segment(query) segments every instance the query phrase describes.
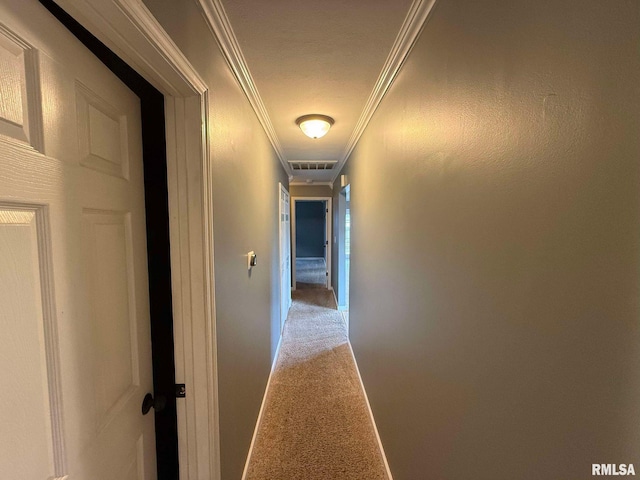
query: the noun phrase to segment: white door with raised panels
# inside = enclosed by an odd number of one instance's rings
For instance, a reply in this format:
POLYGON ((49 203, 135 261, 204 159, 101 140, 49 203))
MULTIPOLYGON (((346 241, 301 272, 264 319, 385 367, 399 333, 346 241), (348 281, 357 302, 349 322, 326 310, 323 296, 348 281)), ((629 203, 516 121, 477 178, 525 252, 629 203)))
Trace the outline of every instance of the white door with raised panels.
POLYGON ((0 366, 0 470, 4 479, 37 480, 64 478, 71 480, 150 480, 156 478, 154 421, 153 414, 142 416, 141 405, 145 394, 152 391, 151 356, 140 117, 139 99, 90 53, 35 0, 0 0, 0 366))

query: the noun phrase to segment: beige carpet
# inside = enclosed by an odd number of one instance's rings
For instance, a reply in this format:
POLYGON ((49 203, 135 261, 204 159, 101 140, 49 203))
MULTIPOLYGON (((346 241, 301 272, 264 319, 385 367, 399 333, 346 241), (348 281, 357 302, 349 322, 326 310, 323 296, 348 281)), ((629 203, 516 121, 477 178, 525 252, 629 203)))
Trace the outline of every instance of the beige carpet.
POLYGON ((380 451, 350 350, 341 314, 335 308, 332 294, 329 290, 311 289, 293 292, 293 304, 286 323, 279 355, 268 390, 262 418, 247 470, 246 480, 386 480, 387 476, 382 455, 380 451))

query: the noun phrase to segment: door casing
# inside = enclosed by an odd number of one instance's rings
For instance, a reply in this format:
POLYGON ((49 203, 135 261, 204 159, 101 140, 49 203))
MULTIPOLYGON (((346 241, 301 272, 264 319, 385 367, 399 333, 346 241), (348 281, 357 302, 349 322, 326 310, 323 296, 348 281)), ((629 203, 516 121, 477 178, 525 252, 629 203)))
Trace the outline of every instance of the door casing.
POLYGON ((175 370, 172 308, 168 203, 167 194, 164 100, 163 96, 124 62, 88 32, 52 0, 38 1, 96 57, 140 99, 141 114, 146 228, 147 234, 147 256, 153 375, 153 395, 163 397, 167 400, 161 411, 155 411, 156 449, 158 479, 174 479, 178 474, 179 463, 178 458, 175 370))
POLYGON ((347 184, 340 192, 338 199, 337 211, 336 215, 337 223, 336 239, 337 271, 337 277, 336 275, 337 285, 333 287, 336 294, 337 304, 339 310, 348 310, 348 292, 347 288, 348 282, 348 271, 346 267, 346 241, 347 231, 346 224, 347 198, 350 191, 350 185, 347 184))
POLYGON ((211 162, 207 135, 209 104, 209 89, 204 81, 142 2, 134 0, 57 0, 57 4, 74 18, 164 95, 165 107, 171 258, 176 378, 176 382, 186 384, 186 396, 177 405, 180 475, 182 479, 220 479, 214 282, 214 250, 212 220, 212 191, 211 162))
POLYGON ((284 324, 291 304, 291 260, 292 256, 291 251, 291 219, 290 196, 289 192, 282 183, 279 183, 278 191, 279 197, 279 256, 281 292, 281 298, 280 302, 281 308, 281 333, 284 328, 284 324), (284 249, 289 258, 288 262, 289 264, 285 272, 282 272, 282 264, 283 260, 282 255, 284 249), (282 215, 288 215, 288 219, 286 223, 289 227, 285 233, 282 229, 282 215), (287 196, 287 204, 289 208, 283 207, 283 195, 287 196))

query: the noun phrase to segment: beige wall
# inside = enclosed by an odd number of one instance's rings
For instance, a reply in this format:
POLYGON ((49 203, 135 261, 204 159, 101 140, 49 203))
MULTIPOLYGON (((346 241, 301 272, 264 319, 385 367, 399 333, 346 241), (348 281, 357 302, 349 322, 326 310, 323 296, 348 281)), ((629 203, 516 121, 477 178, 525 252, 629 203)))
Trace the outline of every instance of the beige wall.
POLYGON ((640 16, 637 1, 563 0, 481 2, 450 0, 440 1, 416 46, 348 162, 352 200, 351 339, 395 480, 436 479, 543 479, 591 477, 591 463, 639 463, 640 441, 640 64, 638 54, 640 16))
POLYGON ((288 179, 254 113, 224 60, 195 3, 189 0, 144 0, 146 4, 206 82, 210 90, 210 143, 213 162, 216 308, 218 351, 222 479, 240 479, 258 414, 279 334, 278 219, 278 182, 288 185, 288 179), (258 256, 258 266, 248 275, 246 264, 246 253, 254 249, 258 256))
POLYGON ((333 192, 331 186, 327 185, 290 185, 289 189, 291 197, 333 197, 333 192))

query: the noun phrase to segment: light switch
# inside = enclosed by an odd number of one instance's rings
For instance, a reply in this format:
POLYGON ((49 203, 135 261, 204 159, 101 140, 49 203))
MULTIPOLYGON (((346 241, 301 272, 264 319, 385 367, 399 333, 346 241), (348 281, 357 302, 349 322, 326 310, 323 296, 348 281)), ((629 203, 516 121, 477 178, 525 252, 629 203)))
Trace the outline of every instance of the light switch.
POLYGON ((257 256, 254 251, 250 251, 247 255, 247 260, 248 270, 251 270, 252 267, 257 265, 257 256))

